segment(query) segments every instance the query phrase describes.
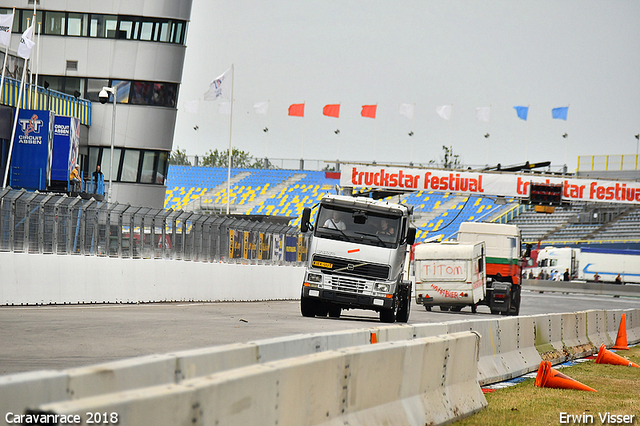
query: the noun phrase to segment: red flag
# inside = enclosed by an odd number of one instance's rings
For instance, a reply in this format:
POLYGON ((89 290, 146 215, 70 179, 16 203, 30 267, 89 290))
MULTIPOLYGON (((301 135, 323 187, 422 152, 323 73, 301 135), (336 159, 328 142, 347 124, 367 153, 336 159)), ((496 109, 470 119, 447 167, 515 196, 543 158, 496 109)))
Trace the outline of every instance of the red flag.
POLYGON ((326 116, 334 117, 338 118, 339 117, 340 105, 338 104, 329 104, 331 105, 326 105, 323 109, 323 114, 326 116))
POLYGON ((377 105, 366 105, 362 106, 361 116, 375 119, 376 115, 377 105))
POLYGON ((304 110, 305 104, 303 103, 301 104, 293 104, 289 107, 288 111, 288 115, 291 116, 295 116, 304 117, 304 110))

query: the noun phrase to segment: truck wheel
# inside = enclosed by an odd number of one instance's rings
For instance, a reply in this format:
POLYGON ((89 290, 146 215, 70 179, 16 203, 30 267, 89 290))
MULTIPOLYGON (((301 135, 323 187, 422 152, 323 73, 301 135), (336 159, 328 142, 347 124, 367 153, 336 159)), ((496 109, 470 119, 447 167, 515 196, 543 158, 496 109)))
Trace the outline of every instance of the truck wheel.
POLYGON ((433 309, 432 308, 431 306, 426 306, 425 304, 425 310, 429 312, 433 309))
POLYGON ((398 301, 399 306, 396 318, 397 322, 400 322, 404 323, 408 322, 409 317, 410 313, 411 303, 411 292, 410 287, 404 287, 400 289, 398 301))
POLYGON ((301 312, 304 317, 314 317, 316 314, 316 301, 313 299, 306 297, 301 297, 301 312))
POLYGON ((449 311, 449 307, 448 306, 440 305, 440 311, 447 312, 445 311, 449 311))
POLYGON ((460 312, 462 310, 462 306, 452 306, 451 309, 452 312, 460 312))
POLYGON ((341 314, 341 308, 338 306, 333 305, 329 305, 328 310, 328 314, 330 318, 339 318, 341 314))
POLYGON ((471 304, 471 309, 472 313, 477 313, 477 304, 473 304, 472 306, 471 304))
POLYGON ((521 299, 521 287, 519 286, 514 286, 513 289, 510 307, 509 313, 507 314, 514 316, 518 316, 519 314, 521 299))
POLYGON ((316 316, 325 317, 327 316, 328 312, 328 307, 327 303, 317 301, 316 310, 316 316))

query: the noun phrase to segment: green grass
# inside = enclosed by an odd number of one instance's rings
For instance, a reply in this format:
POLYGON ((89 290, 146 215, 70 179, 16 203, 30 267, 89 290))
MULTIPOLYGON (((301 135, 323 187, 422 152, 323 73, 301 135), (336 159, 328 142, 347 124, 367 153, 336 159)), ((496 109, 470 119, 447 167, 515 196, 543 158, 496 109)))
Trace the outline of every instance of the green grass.
MULTIPOLYGON (((640 425, 640 368, 598 364, 593 361, 587 361, 571 367, 556 369, 569 377, 597 390, 597 392, 535 387, 533 378, 516 385, 485 394, 489 406, 484 410, 454 424, 463 426, 472 425, 490 426, 525 425, 529 426, 548 425, 561 425, 560 416, 562 412, 571 415, 587 414, 593 416, 593 422, 570 422, 564 424, 589 424, 602 425, 599 414, 605 415, 607 412, 618 415, 635 415, 633 425, 640 425)), ((640 365, 640 345, 627 351, 617 351, 618 354, 640 365)))

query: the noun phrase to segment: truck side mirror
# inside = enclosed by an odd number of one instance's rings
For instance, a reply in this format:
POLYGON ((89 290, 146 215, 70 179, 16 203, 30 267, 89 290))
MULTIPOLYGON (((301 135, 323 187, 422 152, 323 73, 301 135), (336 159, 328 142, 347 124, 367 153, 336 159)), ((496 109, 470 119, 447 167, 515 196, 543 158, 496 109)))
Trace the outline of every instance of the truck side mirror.
POLYGON ((410 227, 409 227, 407 232, 407 236, 406 240, 407 244, 412 245, 414 244, 415 240, 416 232, 416 228, 410 227))
POLYGON ((302 216, 300 225, 300 229, 303 233, 309 231, 310 225, 311 210, 308 206, 303 209, 302 216))

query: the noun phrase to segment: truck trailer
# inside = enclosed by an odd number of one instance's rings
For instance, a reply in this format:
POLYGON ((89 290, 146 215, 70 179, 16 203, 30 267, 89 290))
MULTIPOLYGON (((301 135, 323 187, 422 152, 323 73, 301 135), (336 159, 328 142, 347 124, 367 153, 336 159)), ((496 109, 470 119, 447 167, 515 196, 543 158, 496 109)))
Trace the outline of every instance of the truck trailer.
MULTIPOLYGON (((457 241, 461 243, 473 244, 484 243, 485 285, 484 296, 482 300, 469 304, 475 313, 478 304, 487 304, 493 314, 514 315, 519 315, 521 296, 521 281, 523 258, 520 250, 521 246, 521 240, 520 231, 516 225, 470 222, 460 224, 457 241)), ((439 304, 429 300, 431 293, 416 291, 416 301, 430 310, 431 306, 439 304)), ((440 304, 441 311, 452 308, 457 311, 461 304, 452 302, 440 304)), ((419 256, 414 255, 414 269, 419 267, 415 265, 420 261, 419 256)), ((418 254, 419 245, 415 249, 418 254)), ((418 285, 416 280, 416 289, 418 285)))
POLYGON ((547 278, 557 274, 561 275, 568 269, 572 280, 595 282, 595 275, 599 276, 597 281, 615 283, 616 277, 620 274, 620 284, 629 283, 640 284, 640 250, 624 249, 607 249, 592 247, 573 248, 569 247, 548 247, 541 249, 538 253, 537 268, 532 271, 537 277, 542 270, 547 278))
POLYGON ((471 306, 472 312, 476 312, 478 304, 487 303, 485 242, 481 241, 476 243, 461 243, 453 242, 417 244, 414 249, 413 269, 415 276, 415 286, 416 302, 425 306, 426 310, 430 311, 433 306, 439 306, 441 311, 460 311, 463 307, 471 306))

